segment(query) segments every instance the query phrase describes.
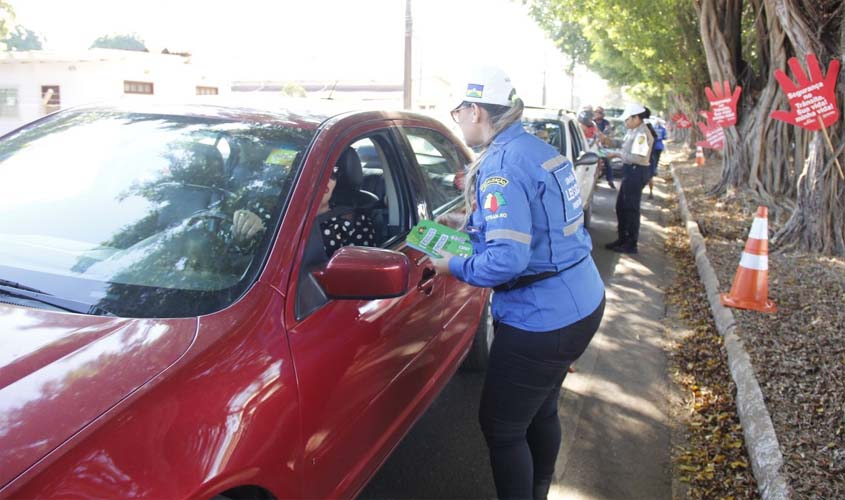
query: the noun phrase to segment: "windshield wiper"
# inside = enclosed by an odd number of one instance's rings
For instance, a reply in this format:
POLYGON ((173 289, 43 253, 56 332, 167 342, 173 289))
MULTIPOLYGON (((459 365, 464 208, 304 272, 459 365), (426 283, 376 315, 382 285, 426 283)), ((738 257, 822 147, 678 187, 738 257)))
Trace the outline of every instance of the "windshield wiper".
POLYGON ((0 280, 0 295, 15 297, 31 300, 45 304, 70 312, 93 315, 108 316, 115 316, 112 313, 96 305, 84 303, 68 299, 57 297, 36 289, 5 280, 0 280))
POLYGON ((10 287, 15 289, 24 290, 41 294, 49 295, 48 293, 19 283, 10 281, 8 280, 0 279, 0 286, 10 287))

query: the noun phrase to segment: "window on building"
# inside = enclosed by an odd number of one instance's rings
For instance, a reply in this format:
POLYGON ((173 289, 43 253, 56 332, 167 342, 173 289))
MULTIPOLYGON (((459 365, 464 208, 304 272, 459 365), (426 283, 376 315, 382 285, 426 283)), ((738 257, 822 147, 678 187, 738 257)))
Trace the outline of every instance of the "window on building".
POLYGON ((42 101, 46 98, 51 91, 49 99, 45 104, 46 110, 49 113, 61 109, 60 86, 56 85, 41 85, 41 91, 42 101))
POLYGON ((218 87, 202 86, 196 86, 196 95, 218 95, 218 87))
POLYGON ((17 89, 0 88, 0 117, 18 117, 18 96, 17 89))
POLYGON ((128 81, 124 81, 124 94, 139 94, 152 95, 154 92, 154 86, 152 82, 128 81))

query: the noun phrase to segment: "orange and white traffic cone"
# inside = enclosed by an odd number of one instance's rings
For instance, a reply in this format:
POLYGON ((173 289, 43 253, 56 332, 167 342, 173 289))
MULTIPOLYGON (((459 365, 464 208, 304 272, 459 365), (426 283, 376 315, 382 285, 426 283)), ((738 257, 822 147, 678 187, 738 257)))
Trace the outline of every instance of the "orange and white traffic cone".
POLYGON ((697 146, 696 148, 695 159, 695 164, 698 166, 703 166, 705 163, 705 159, 703 150, 702 146, 697 146))
POLYGON ((735 308, 747 309, 762 312, 776 312, 777 308, 775 304, 768 299, 768 240, 767 207, 759 206, 738 268, 729 294, 719 294, 722 305, 735 308))

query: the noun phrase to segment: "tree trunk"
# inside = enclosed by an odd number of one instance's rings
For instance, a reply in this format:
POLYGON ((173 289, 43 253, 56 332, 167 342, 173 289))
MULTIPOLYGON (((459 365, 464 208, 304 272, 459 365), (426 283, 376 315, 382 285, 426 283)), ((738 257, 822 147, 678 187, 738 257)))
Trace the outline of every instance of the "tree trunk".
MULTIPOLYGON (((776 14, 774 2, 770 0, 764 0, 757 18, 758 35, 762 32, 766 39, 765 49, 760 52, 762 74, 760 80, 766 82, 755 100, 753 107, 743 113, 748 117, 742 123, 741 133, 742 141, 739 154, 740 162, 749 166, 747 185, 760 201, 775 208, 783 202, 783 198, 794 194, 794 176, 790 174, 790 153, 794 135, 793 126, 770 118, 771 111, 778 109, 784 109, 788 104, 774 77, 772 68, 786 68, 790 46, 776 14)), ((751 93, 753 89, 749 88, 743 91, 751 93)))
MULTIPOLYGON (((711 81, 719 83, 727 81, 733 86, 738 83, 737 76, 741 58, 741 30, 739 26, 742 12, 742 0, 700 0, 695 4, 699 13, 701 38, 704 49, 711 81)), ((722 176, 718 184, 710 190, 710 194, 719 195, 725 192, 728 187, 737 187, 742 185, 748 180, 748 164, 742 162, 739 152, 740 138, 735 126, 725 128, 722 176)), ((743 115, 738 112, 739 125, 742 121, 743 115)))
MULTIPOLYGON (((834 165, 835 157, 843 164, 843 129, 838 122, 827 130, 835 146, 839 144, 834 154, 829 150, 821 132, 812 132, 809 141, 809 151, 798 179, 796 206, 788 222, 775 236, 773 240, 778 250, 796 248, 832 254, 845 255, 845 185, 834 165)), ((840 2, 832 2, 801 0, 772 0, 780 22, 796 51, 799 58, 803 61, 809 53, 814 53, 825 68, 831 59, 840 55, 845 47, 845 24, 840 2)), ((836 94, 837 98, 845 93, 845 82, 840 71, 836 94)), ((803 141, 798 140, 794 154, 799 155, 801 151, 798 147, 803 141)))

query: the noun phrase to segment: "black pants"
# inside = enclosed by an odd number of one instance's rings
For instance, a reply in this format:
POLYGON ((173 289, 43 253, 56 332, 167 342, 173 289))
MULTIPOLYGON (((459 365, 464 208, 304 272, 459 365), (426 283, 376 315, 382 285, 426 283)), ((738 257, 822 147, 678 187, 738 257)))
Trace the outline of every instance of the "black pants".
POLYGON ((643 188, 648 184, 649 176, 649 166, 642 166, 627 164, 624 167, 624 177, 617 196, 616 205, 616 211, 618 223, 618 238, 624 245, 636 248, 638 240, 640 225, 640 207, 643 188))
POLYGON ((588 317, 561 329, 545 332, 529 332, 503 324, 497 324, 481 400, 479 419, 489 450, 492 469, 498 497, 504 499, 546 498, 553 476, 555 464, 561 441, 561 432, 557 408, 561 387, 569 366, 584 352, 599 326, 603 315, 605 299, 588 317))

